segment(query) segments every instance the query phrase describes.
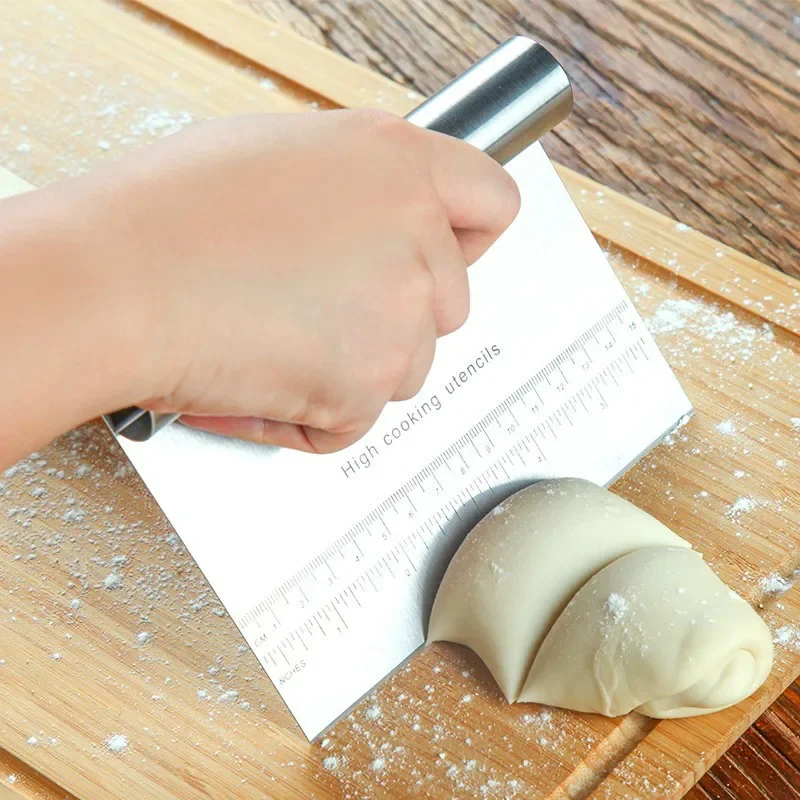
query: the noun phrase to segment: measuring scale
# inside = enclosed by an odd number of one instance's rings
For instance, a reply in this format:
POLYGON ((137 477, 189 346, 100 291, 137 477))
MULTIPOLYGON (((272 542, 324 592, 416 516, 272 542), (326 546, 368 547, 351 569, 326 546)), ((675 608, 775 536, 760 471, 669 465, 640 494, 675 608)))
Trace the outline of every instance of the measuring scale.
POLYGON ((439 341, 431 373, 417 398, 387 406, 370 433, 343 452, 321 456, 243 443, 170 424, 148 441, 119 441, 308 737, 314 739, 422 646, 433 595, 452 555, 474 522, 509 494, 539 478, 572 476, 608 485, 691 412, 691 406, 539 144, 533 144, 506 164, 521 190, 522 206, 518 217, 496 244, 470 269, 471 311, 465 327, 439 341))

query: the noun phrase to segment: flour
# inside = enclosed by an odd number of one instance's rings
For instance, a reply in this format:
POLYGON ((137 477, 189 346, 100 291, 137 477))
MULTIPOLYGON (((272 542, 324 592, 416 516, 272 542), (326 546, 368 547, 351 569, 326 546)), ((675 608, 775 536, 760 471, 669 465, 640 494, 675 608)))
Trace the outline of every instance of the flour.
POLYGON ((773 642, 777 645, 786 649, 800 652, 800 626, 795 624, 793 625, 785 625, 775 631, 773 642))
POLYGON ((120 753, 126 750, 129 744, 129 741, 127 736, 123 734, 113 734, 106 739, 106 746, 108 750, 114 753, 120 753))
POLYGON ((732 420, 726 420, 719 423, 715 426, 715 430, 719 433, 725 436, 734 436, 737 431, 735 424, 732 420))
POLYGON ((739 497, 734 503, 729 506, 725 513, 725 516, 732 520, 737 521, 746 513, 750 512, 758 507, 759 504, 753 499, 749 497, 739 497))
POLYGON ((239 698, 239 694, 238 690, 229 690, 222 693, 218 698, 218 702, 224 704, 231 703, 239 698))
POLYGON ((793 582, 776 573, 774 573, 759 580, 759 588, 764 594, 779 595, 784 593, 793 587, 793 582))
POLYGON ((108 590, 113 590, 117 589, 122 585, 122 581, 120 576, 116 573, 113 572, 106 576, 103 582, 104 587, 108 590))
POLYGON ((607 614, 611 616, 615 623, 621 623, 627 614, 629 607, 628 601, 624 597, 617 593, 611 593, 606 602, 604 608, 607 614))
POLYGON ((337 770, 340 765, 340 759, 336 756, 332 755, 327 757, 322 760, 322 766, 327 770, 333 772, 337 770))

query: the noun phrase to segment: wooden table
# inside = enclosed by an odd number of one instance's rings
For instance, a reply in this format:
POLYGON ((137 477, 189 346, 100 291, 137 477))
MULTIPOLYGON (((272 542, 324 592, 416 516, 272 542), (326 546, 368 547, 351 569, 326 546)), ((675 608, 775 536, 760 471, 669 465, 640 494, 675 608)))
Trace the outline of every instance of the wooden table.
POLYGON ((252 0, 237 0, 356 60, 428 95, 511 33, 527 33, 547 45, 561 59, 576 87, 576 108, 568 122, 551 139, 548 149, 554 159, 789 274, 800 275, 800 180, 799 9, 795 0, 537 0, 252 0))
MULTIPOLYGON (((515 0, 411 0, 401 3, 388 0, 238 0, 307 36, 427 95, 512 33, 526 33, 545 43, 565 66, 576 87, 576 107, 569 120, 549 139, 548 151, 554 159, 794 276, 800 276, 800 12, 792 0, 669 0, 589 0, 522 2, 515 0)), ((692 800, 712 798, 800 798, 800 682, 796 682, 701 780, 688 797, 692 800)))
MULTIPOLYGON (((469 3, 469 17, 443 0, 352 4, 250 0, 249 5, 395 78, 405 79, 426 94, 511 31, 533 32, 561 56, 581 91, 576 116, 550 143, 550 152, 558 159, 786 271, 798 274, 795 254, 797 250, 797 160, 791 157, 799 109, 790 88, 797 66, 797 48, 786 32, 793 25, 790 6, 752 10, 730 4, 724 8, 673 3, 666 12, 657 1, 595 4, 594 0, 580 0, 567 8, 548 0, 522 12, 510 2, 469 3), (742 19, 754 28, 749 47, 743 47, 742 19), (688 76, 703 74, 709 85, 704 90, 688 76), (770 99, 759 104, 754 98, 756 89, 770 99), (741 223, 742 215, 753 223, 752 229, 741 223)), ((800 751, 795 741, 800 725, 800 703, 796 684, 766 713, 701 782, 693 798, 800 797, 800 751)), ((25 775, 25 796, 62 797, 63 793, 9 755, 0 753, 0 769, 25 775)), ((122 475, 122 494, 127 502, 146 503, 133 478, 122 475)), ((93 433, 88 441, 106 467, 117 456, 93 433)), ((181 118, 147 117, 135 127, 181 125, 181 118)), ((154 530, 160 524, 151 503, 147 513, 154 530)), ((99 120, 116 112, 97 105, 99 120)), ((230 89, 241 90, 240 80, 229 74, 230 89)), ((188 626, 195 637, 206 636, 205 629, 188 626)), ((69 440, 59 451, 70 460, 69 440)), ((148 532, 140 538, 144 548, 151 545, 148 532)), ((40 151, 36 149, 28 161, 32 166, 40 151)), ((98 138, 98 158, 106 148, 98 138)), ((158 660, 153 659, 152 671, 161 671, 158 660)), ((151 612, 170 617, 170 609, 151 612)), ((185 659, 192 663, 190 641, 185 659)))

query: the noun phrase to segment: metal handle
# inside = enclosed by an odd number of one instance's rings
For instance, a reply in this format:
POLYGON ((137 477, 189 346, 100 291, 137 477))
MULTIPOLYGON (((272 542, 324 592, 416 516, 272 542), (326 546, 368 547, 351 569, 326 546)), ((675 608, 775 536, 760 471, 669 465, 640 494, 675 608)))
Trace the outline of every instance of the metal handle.
POLYGON ((573 100, 572 89, 567 75, 553 56, 541 44, 522 36, 516 36, 505 42, 407 115, 406 119, 419 126, 464 140, 491 156, 501 164, 506 163, 566 118, 571 111, 573 100))
MULTIPOLYGON (((572 109, 573 95, 568 77, 554 57, 541 44, 522 36, 516 36, 505 42, 408 114, 406 119, 417 126, 449 135, 466 141, 504 164, 566 118, 572 109)), ((115 434, 137 441, 145 441, 178 418, 180 414, 157 414, 134 406, 105 416, 105 420, 115 434)))

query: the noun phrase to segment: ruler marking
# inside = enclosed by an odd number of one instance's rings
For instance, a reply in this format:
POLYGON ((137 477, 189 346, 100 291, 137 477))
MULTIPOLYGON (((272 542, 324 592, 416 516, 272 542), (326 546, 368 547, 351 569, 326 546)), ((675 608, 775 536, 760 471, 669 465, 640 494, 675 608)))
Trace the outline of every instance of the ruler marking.
MULTIPOLYGON (((609 403, 601 387, 621 386, 620 381, 635 372, 640 359, 650 362, 645 340, 640 336, 621 353, 609 361, 608 342, 597 338, 603 331, 610 340, 609 351, 620 342, 610 326, 618 323, 626 335, 634 334, 639 319, 628 321, 635 312, 627 301, 621 301, 485 414, 391 494, 385 497, 341 536, 241 617, 241 625, 260 624, 259 619, 268 611, 274 619, 274 630, 294 624, 277 616, 274 603, 282 599, 294 615, 299 605, 288 597, 301 595, 305 605, 312 606, 318 594, 326 594, 332 587, 348 579, 350 596, 360 606, 355 590, 365 591, 367 580, 375 592, 379 591, 374 577, 385 581, 384 570, 395 580, 396 575, 388 559, 393 558, 399 567, 398 547, 413 569, 417 570, 403 543, 415 548, 414 535, 428 551, 427 536, 448 535, 442 523, 465 519, 459 509, 466 505, 482 511, 473 493, 480 494, 481 481, 494 494, 490 478, 499 483, 501 473, 508 482, 513 480, 508 467, 517 472, 516 462, 527 463, 523 453, 538 453, 537 463, 548 461, 541 442, 559 438, 558 430, 576 425, 572 416, 581 410, 590 417, 593 413, 587 403, 596 394, 604 410, 609 403), (361 559, 369 560, 359 541, 361 536, 374 537, 373 524, 381 523, 385 532, 381 536, 388 545, 408 527, 402 520, 412 515, 400 511, 402 502, 416 514, 422 509, 418 502, 433 487, 443 496, 442 506, 381 556, 371 565, 365 563, 356 576, 352 567, 361 559), (457 486, 446 474, 467 475, 472 468, 463 454, 470 445, 481 460, 496 447, 507 447, 467 487, 448 500, 446 494, 457 486), (588 381, 556 406, 555 398, 544 400, 540 387, 557 388, 559 392, 577 378, 572 369, 587 374, 588 381), (596 363, 590 351, 593 345, 603 354, 606 365, 600 372, 592 369, 596 363), (391 510, 397 515, 401 528, 394 534, 384 518, 391 510), (337 553, 345 571, 339 576, 333 571, 330 561, 337 553), (484 434, 489 445, 483 455, 475 439, 484 434), (331 576, 321 582, 317 570, 326 567, 331 576), (564 388, 554 387, 550 376, 563 381, 564 388), (511 418, 515 426, 504 426, 503 414, 511 418), (520 423, 519 410, 525 410, 528 422, 520 423), (451 461, 459 457, 463 465, 454 470, 451 461), (516 436, 516 443, 510 446, 502 441, 516 436), (498 425, 499 437, 490 431, 492 425, 498 425), (542 420, 531 429, 530 420, 542 420), (538 402, 529 407, 528 397, 538 402), (351 541, 356 550, 347 548, 351 541)), ((347 624, 339 610, 339 603, 350 606, 342 590, 327 607, 335 610, 345 628, 347 624)), ((294 649, 291 640, 285 639, 285 646, 294 649)), ((322 605, 322 613, 330 624, 330 618, 322 605)), ((287 658, 280 646, 275 652, 287 658)), ((317 626, 327 635, 317 619, 317 626)))

